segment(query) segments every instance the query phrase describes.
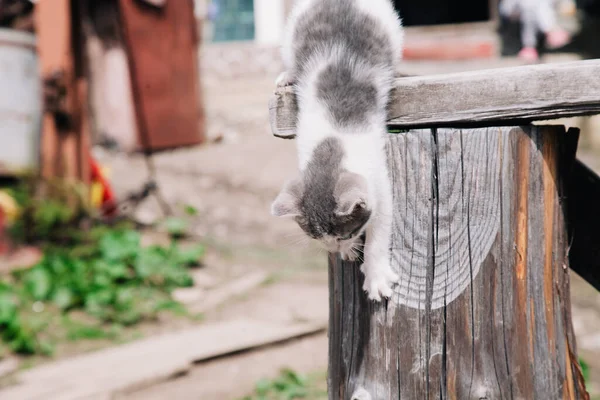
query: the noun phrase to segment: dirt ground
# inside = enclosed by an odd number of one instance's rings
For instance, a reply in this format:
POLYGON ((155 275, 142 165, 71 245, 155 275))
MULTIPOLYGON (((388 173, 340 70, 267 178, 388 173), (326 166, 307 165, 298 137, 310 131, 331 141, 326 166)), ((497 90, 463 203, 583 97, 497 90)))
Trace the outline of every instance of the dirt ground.
MULTIPOLYGON (((296 245, 300 232, 293 222, 276 220, 269 215, 269 205, 284 181, 296 168, 295 144, 271 136, 268 120, 267 105, 273 86, 275 75, 260 77, 240 77, 236 79, 218 79, 204 75, 204 95, 206 100, 208 128, 210 137, 220 137, 220 142, 196 148, 163 152, 154 157, 158 173, 157 179, 163 195, 176 211, 184 205, 192 205, 200 211, 193 223, 192 232, 212 244, 206 262, 206 271, 222 279, 261 269, 269 271, 280 284, 268 290, 261 288, 241 299, 237 299, 206 315, 207 319, 223 319, 264 309, 265 304, 276 304, 278 296, 293 295, 296 285, 308 285, 321 294, 327 291, 325 256, 310 245, 296 245)), ((197 365, 191 373, 174 380, 118 397, 124 399, 234 399, 251 392, 254 384, 259 378, 275 376, 281 367, 290 367, 306 372, 326 369, 327 343, 325 333, 260 351, 197 365)), ((592 366, 593 382, 589 389, 595 393, 600 391, 600 295, 575 276, 573 282, 573 316, 580 354, 592 366)), ((117 155, 100 152, 100 157, 111 169, 111 177, 118 194, 124 194, 140 186, 148 175, 143 157, 117 155)), ((161 210, 156 201, 149 199, 136 212, 137 219, 150 223, 161 218, 161 210)), ((275 318, 283 312, 275 308, 262 312, 275 318)), ((319 307, 327 314, 328 302, 324 301, 319 307)), ((449 65, 446 69, 461 70, 460 65, 449 65)), ((594 160, 593 153, 583 153, 584 158, 594 160)), ((436 66, 429 64, 427 70, 435 70, 436 66)))
MULTIPOLYGON (((228 302, 204 314, 205 322, 231 319, 242 316, 280 320, 302 320, 304 312, 322 314, 325 319, 328 313, 326 255, 304 239, 294 222, 277 220, 270 216, 269 209, 282 184, 296 168, 295 143, 274 138, 270 133, 267 104, 272 91, 275 76, 230 80, 213 79, 209 76, 204 81, 209 136, 219 142, 200 147, 162 152, 153 157, 157 172, 157 180, 162 194, 175 213, 182 213, 183 205, 190 205, 198 210, 198 215, 192 219, 190 230, 194 236, 209 244, 203 272, 219 282, 264 269, 270 274, 269 284, 228 302), (298 297, 305 307, 282 307, 280 299, 285 296, 298 297)), ((327 339, 325 332, 296 341, 249 353, 197 365, 188 375, 135 392, 120 394, 119 399, 162 399, 166 398, 216 400, 239 398, 251 392, 259 379, 274 376, 285 366, 301 372, 326 371, 327 339)), ((148 176, 145 160, 140 155, 128 156, 97 151, 98 158, 109 167, 114 188, 121 197, 140 187, 148 176)), ((155 198, 148 198, 135 212, 135 218, 148 224, 160 220, 164 214, 155 198)))

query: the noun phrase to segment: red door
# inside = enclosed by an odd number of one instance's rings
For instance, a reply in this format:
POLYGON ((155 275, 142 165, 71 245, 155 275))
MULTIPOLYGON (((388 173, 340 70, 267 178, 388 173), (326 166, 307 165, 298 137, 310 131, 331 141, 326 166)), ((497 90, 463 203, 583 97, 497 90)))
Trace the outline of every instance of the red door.
POLYGON ((166 0, 162 6, 155 7, 141 0, 119 0, 124 30, 125 42, 129 58, 133 93, 138 124, 140 147, 146 150, 155 150, 202 143, 204 137, 204 115, 200 94, 198 59, 198 37, 193 0, 166 0))

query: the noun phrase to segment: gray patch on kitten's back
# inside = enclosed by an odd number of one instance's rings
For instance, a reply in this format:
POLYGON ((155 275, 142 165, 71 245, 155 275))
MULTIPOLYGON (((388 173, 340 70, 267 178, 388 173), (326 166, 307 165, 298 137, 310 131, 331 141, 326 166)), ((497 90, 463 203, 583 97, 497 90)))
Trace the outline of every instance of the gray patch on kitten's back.
POLYGON ((295 61, 295 76, 302 76, 313 55, 317 52, 328 55, 335 48, 342 47, 344 51, 343 62, 348 63, 361 62, 367 65, 392 67, 394 60, 392 45, 381 22, 366 14, 353 5, 353 1, 335 0, 321 0, 302 16, 295 29, 293 38, 295 61))
POLYGON ((336 123, 343 126, 362 121, 371 113, 377 111, 377 90, 373 81, 375 73, 358 74, 357 68, 361 68, 362 73, 366 69, 376 73, 387 69, 392 75, 394 68, 394 57, 392 45, 381 22, 360 10, 349 0, 323 0, 316 3, 299 21, 294 32, 294 52, 295 58, 294 73, 295 77, 302 77, 315 55, 321 56, 331 54, 337 49, 342 48, 342 53, 318 76, 317 95, 328 107, 336 123))
POLYGON ((330 64, 324 71, 319 74, 317 85, 317 95, 326 105, 333 117, 335 122, 342 126, 357 124, 365 121, 370 113, 377 107, 377 90, 373 83, 367 80, 361 80, 357 79, 353 76, 351 68, 345 66, 334 64, 330 64))
POLYGON ((316 147, 303 175, 303 192, 299 201, 299 207, 301 216, 298 220, 299 225, 311 237, 318 239, 326 235, 337 237, 344 236, 361 228, 368 220, 371 214, 370 210, 361 208, 346 215, 337 214, 339 203, 338 196, 344 192, 353 190, 353 186, 339 187, 340 177, 345 171, 342 166, 344 151, 340 139, 336 138, 327 138, 316 147))
POLYGON ((337 182, 342 169, 341 165, 344 153, 340 140, 336 138, 327 138, 316 147, 303 175, 304 190, 299 205, 303 218, 300 222, 301 227, 310 237, 319 238, 326 234, 330 234, 333 229, 334 222, 332 218, 338 205, 334 195, 337 182))

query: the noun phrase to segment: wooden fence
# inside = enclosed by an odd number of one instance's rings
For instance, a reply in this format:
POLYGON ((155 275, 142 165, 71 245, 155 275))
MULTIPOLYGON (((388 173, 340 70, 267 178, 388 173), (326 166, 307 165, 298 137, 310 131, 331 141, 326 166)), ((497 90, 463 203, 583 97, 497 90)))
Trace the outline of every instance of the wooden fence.
MULTIPOLYGON (((381 303, 369 302, 361 289, 363 278, 355 264, 341 261, 336 255, 330 255, 329 399, 360 400, 415 399, 589 399, 579 364, 570 313, 569 266, 600 290, 600 179, 575 158, 579 131, 558 126, 533 126, 532 121, 600 113, 600 60, 562 64, 531 66, 435 76, 399 78, 389 110, 390 137, 387 152, 395 202, 394 226, 390 259, 401 280, 391 300, 381 303)), ((278 89, 270 103, 271 123, 275 137, 294 138, 297 106, 292 87, 278 89)))

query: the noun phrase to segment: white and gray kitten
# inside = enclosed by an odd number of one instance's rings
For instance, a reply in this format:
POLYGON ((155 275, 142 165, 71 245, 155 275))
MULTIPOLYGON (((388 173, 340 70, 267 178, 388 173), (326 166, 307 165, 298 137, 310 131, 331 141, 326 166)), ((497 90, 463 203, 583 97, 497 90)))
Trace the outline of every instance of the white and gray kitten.
POLYGON ((364 262, 361 269, 365 276, 364 288, 370 299, 378 301, 392 295, 392 287, 398 278, 391 268, 389 255, 391 238, 392 194, 385 153, 386 109, 396 69, 402 53, 403 32, 394 7, 389 0, 298 0, 289 20, 283 48, 283 57, 287 71, 278 78, 278 85, 294 85, 298 101, 297 142, 301 175, 288 183, 272 205, 273 216, 293 217, 309 237, 319 240, 330 252, 340 252, 344 259, 355 261, 360 238, 365 232, 364 262))

